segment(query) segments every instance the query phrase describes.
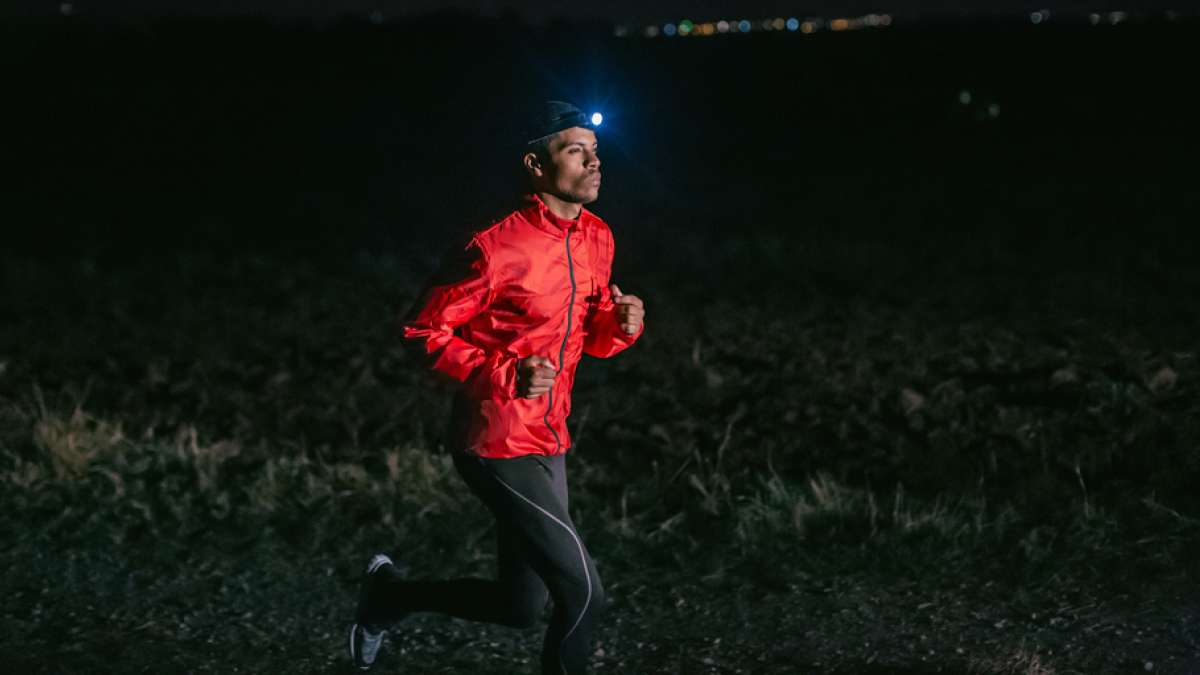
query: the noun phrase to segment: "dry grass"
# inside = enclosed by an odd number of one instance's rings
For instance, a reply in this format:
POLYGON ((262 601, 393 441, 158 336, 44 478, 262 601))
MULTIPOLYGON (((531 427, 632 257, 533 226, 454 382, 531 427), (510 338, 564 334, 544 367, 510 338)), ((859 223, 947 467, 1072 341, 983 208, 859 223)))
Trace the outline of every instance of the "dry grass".
MULTIPOLYGON (((578 383, 571 491, 575 514, 591 545, 605 553, 618 596, 642 623, 674 622, 667 609, 641 603, 657 575, 679 575, 678 598, 702 603, 706 585, 742 595, 857 575, 880 587, 936 569, 973 569, 1044 598, 1057 597, 1066 567, 1074 584, 1192 578, 1198 518, 1186 472, 1195 467, 1200 372, 1192 352, 1155 347, 1137 334, 1117 335, 1077 319, 1035 328, 980 319, 948 324, 868 297, 848 304, 815 297, 802 310, 712 297, 698 313, 665 295, 655 299, 654 330, 636 350, 606 363, 583 363, 578 383)), ((281 545, 301 556, 351 558, 361 550, 405 541, 408 564, 442 574, 487 572, 492 558, 488 519, 466 495, 436 439, 446 402, 381 329, 401 298, 345 303, 346 295, 404 267, 393 261, 366 261, 356 282, 329 283, 321 271, 258 261, 268 295, 274 282, 305 301, 290 308, 287 322, 259 312, 253 292, 241 301, 194 298, 213 315, 172 307, 169 287, 146 300, 178 342, 167 349, 150 333, 114 352, 108 313, 73 318, 99 337, 85 344, 62 338, 19 353, 5 345, 0 387, 0 504, 25 556, 48 550, 100 551, 114 545, 165 552, 194 550, 199 541, 226 551, 281 545)), ((952 661, 971 672, 1024 673, 1070 672, 1071 657, 1045 651, 1045 635, 1025 645, 979 635, 995 656, 952 661)), ((891 663, 919 659, 896 642, 891 663)), ((844 664, 873 662, 847 651, 844 664)), ((106 291, 125 292, 119 275, 106 291)), ((852 631, 870 623, 832 625, 852 631)))

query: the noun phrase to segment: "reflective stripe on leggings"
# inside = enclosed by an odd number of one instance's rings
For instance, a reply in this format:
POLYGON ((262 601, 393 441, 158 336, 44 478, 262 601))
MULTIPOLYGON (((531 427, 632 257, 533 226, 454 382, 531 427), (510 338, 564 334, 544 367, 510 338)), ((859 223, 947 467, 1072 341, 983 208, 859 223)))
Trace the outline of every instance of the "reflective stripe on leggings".
POLYGON ((587 595, 584 606, 579 615, 572 626, 563 637, 559 649, 559 659, 560 667, 565 675, 566 669, 562 661, 563 645, 578 626, 589 608, 592 591, 592 586, 588 569, 587 560, 581 541, 572 528, 537 504, 523 495, 495 474, 491 474, 500 484, 519 498, 532 506, 565 529, 574 540, 579 550, 587 587, 587 595))

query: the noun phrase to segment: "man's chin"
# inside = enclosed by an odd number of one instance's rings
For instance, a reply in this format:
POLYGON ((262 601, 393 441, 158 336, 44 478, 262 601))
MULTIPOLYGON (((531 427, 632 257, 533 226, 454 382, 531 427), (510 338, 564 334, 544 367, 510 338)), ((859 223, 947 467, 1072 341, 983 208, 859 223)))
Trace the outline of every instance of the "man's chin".
POLYGON ((599 185, 592 189, 556 195, 559 199, 569 203, 582 204, 588 204, 597 200, 599 193, 599 185))

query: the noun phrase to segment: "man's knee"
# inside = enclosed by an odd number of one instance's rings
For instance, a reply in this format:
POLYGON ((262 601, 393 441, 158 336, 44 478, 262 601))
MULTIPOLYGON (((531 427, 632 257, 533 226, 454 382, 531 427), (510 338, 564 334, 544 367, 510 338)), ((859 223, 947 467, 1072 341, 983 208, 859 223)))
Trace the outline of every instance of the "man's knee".
POLYGON ((588 609, 589 613, 594 616, 598 616, 605 611, 607 604, 607 595, 602 583, 598 575, 594 575, 592 581, 592 591, 588 609))
POLYGON ((508 605, 508 613, 505 623, 511 627, 520 628, 528 628, 534 626, 542 619, 549 595, 545 588, 538 591, 528 591, 512 598, 508 605))
POLYGON ((585 612, 590 616, 598 616, 604 609, 606 605, 606 592, 598 575, 592 570, 589 575, 571 578, 559 586, 555 595, 555 601, 563 604, 565 609, 571 614, 585 612))

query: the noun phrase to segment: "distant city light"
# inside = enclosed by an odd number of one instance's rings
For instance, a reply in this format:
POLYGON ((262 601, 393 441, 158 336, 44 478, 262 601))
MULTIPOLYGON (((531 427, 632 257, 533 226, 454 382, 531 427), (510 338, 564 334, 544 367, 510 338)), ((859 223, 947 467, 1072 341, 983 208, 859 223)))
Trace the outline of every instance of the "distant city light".
MULTIPOLYGON (((838 32, 890 26, 894 18, 889 14, 870 13, 861 16, 841 17, 827 20, 821 17, 809 17, 802 20, 796 17, 781 17, 752 19, 704 21, 696 22, 685 18, 677 22, 645 26, 640 30, 645 37, 652 38, 661 35, 669 37, 676 36, 706 37, 718 34, 784 31, 811 34, 826 28, 838 32)), ((1105 18, 1114 24, 1125 19, 1125 12, 1111 12, 1105 15, 1091 14, 1093 23, 1097 23, 1105 18)), ((636 33, 637 28, 626 24, 618 24, 613 27, 615 37, 625 37, 636 33)), ((1034 23, 1041 23, 1049 18, 1050 10, 1041 9, 1028 15, 1034 23)))
POLYGON ((600 126, 603 121, 603 115, 599 112, 593 112, 590 119, 593 126, 600 126))

